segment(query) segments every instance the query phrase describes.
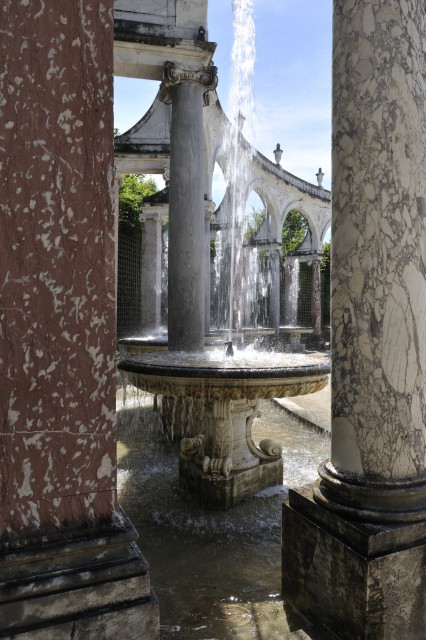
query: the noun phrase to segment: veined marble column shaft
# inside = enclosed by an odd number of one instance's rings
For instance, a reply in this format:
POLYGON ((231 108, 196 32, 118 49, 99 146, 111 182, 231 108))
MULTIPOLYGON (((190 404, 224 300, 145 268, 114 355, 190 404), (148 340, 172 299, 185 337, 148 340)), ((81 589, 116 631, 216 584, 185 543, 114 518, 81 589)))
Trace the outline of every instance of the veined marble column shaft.
POLYGON ((169 350, 194 352, 202 350, 204 345, 205 281, 205 228, 203 188, 204 180, 203 164, 204 160, 203 105, 203 94, 217 85, 216 67, 196 69, 185 69, 176 67, 173 63, 165 63, 164 75, 161 94, 162 101, 172 104, 170 172, 168 302, 168 338, 169 350))
POLYGON ((426 458, 426 213, 425 146, 426 137, 425 28, 424 3, 410 0, 394 3, 376 2, 372 0, 334 2, 333 129, 332 348, 333 352, 332 397, 332 460, 321 469, 322 483, 315 497, 329 508, 373 521, 426 520, 425 462, 426 458))
POLYGON ((311 298, 312 318, 312 324, 313 334, 317 336, 321 334, 321 264, 321 260, 317 257, 312 260, 312 294, 311 298))

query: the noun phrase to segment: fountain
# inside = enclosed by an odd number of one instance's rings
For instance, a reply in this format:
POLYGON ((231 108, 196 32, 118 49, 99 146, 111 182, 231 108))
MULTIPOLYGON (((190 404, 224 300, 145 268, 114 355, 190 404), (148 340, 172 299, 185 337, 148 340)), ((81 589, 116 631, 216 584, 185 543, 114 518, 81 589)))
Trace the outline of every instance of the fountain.
POLYGON ((178 69, 171 63, 166 63, 160 93, 164 102, 173 103, 171 129, 168 313, 168 351, 147 353, 126 357, 120 362, 118 367, 129 383, 152 394, 183 400, 191 408, 192 418, 188 434, 182 439, 179 466, 180 484, 198 493, 202 504, 214 508, 229 508, 262 489, 283 483, 282 448, 267 437, 256 446, 252 437, 252 425, 257 415, 260 399, 290 396, 315 392, 327 385, 330 368, 326 355, 242 352, 232 347, 232 329, 239 321, 236 304, 238 297, 239 250, 243 239, 236 237, 243 227, 237 215, 241 209, 241 195, 238 191, 238 173, 243 167, 238 155, 242 124, 242 95, 247 105, 248 74, 252 66, 254 28, 251 0, 238 0, 233 3, 235 38, 233 61, 236 69, 246 74, 233 83, 238 95, 235 101, 235 138, 233 142, 232 199, 232 216, 231 273, 229 307, 228 351, 235 353, 227 357, 223 350, 204 351, 205 253, 203 206, 203 140, 202 107, 206 92, 216 86, 216 69, 210 66, 200 71, 178 69))

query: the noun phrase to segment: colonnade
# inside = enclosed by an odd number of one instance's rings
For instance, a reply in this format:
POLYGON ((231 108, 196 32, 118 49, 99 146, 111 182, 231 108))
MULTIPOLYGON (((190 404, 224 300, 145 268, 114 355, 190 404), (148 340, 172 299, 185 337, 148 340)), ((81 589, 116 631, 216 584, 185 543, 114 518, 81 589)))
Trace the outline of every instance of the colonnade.
MULTIPOLYGON (((163 262, 162 257, 162 227, 168 214, 168 204, 151 204, 149 197, 144 204, 141 220, 143 227, 141 254, 141 333, 147 335, 158 332, 162 327, 161 309, 162 277, 163 262)), ((278 334, 280 326, 297 326, 297 298, 292 300, 291 291, 294 286, 295 257, 281 257, 279 247, 269 247, 263 251, 268 257, 270 277, 269 314, 269 328, 273 328, 278 334), (281 263, 284 259, 286 274, 284 288, 284 317, 281 323, 281 263)), ((210 245, 212 234, 210 227, 214 205, 211 200, 204 201, 205 219, 203 260, 205 265, 204 276, 205 305, 204 310, 204 324, 206 334, 210 329, 211 300, 210 245)), ((303 259, 312 265, 311 318, 312 335, 321 340, 322 333, 321 310, 321 255, 314 254, 303 259)), ((242 302, 246 296, 245 287, 250 286, 245 281, 243 282, 240 297, 242 302)), ((250 319, 245 317, 243 312, 241 320, 244 327, 250 327, 250 319)), ((245 247, 243 251, 251 251, 252 247, 245 247)), ((243 261, 247 261, 247 255, 243 256, 243 261)))

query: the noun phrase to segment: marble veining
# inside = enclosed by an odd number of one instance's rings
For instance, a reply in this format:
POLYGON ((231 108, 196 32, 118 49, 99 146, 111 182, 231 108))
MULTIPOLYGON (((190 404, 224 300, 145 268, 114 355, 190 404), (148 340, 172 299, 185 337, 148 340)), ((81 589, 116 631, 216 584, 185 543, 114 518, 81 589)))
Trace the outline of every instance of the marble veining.
POLYGON ((358 473, 360 459, 364 475, 388 480, 420 476, 425 472, 426 274, 425 252, 426 190, 424 181, 426 121, 424 107, 426 89, 424 69, 425 41, 425 18, 422 3, 406 0, 396 3, 348 0, 336 5, 335 53, 334 57, 333 172, 333 415, 337 450, 346 437, 340 421, 347 420, 353 428, 354 466, 346 469, 358 473))

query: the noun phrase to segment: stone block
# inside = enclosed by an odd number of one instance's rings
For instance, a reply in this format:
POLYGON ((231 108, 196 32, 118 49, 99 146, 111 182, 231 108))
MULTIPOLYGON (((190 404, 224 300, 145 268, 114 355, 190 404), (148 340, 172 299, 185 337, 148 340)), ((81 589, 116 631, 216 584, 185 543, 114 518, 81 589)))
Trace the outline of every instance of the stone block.
POLYGON ((310 620, 326 626, 342 640, 420 640, 425 638, 426 620, 426 523, 382 526, 347 520, 315 503, 312 497, 312 486, 289 491, 289 501, 283 504, 283 597, 310 620))
POLYGON ((110 526, 58 534, 53 541, 48 538, 16 541, 14 547, 5 548, 0 556, 0 638, 55 638, 114 639, 118 637, 117 630, 121 620, 125 624, 127 637, 159 640, 159 610, 157 601, 150 587, 149 566, 136 544, 137 533, 122 513, 110 526), (143 627, 147 630, 144 636, 138 635, 143 627))
POLYGON ((159 604, 155 595, 152 591, 150 597, 133 603, 129 606, 113 608, 96 612, 88 615, 86 610, 68 620, 61 618, 56 620, 53 625, 29 629, 9 635, 0 634, 0 638, 19 640, 116 640, 125 634, 126 640, 158 640, 160 636, 159 613, 159 604))
POLYGON ((202 505, 214 509, 230 509, 247 498, 266 488, 282 484, 283 472, 283 458, 265 463, 261 463, 253 468, 229 473, 229 477, 220 476, 214 479, 204 474, 201 467, 191 460, 187 461, 179 459, 179 486, 198 494, 202 505))

